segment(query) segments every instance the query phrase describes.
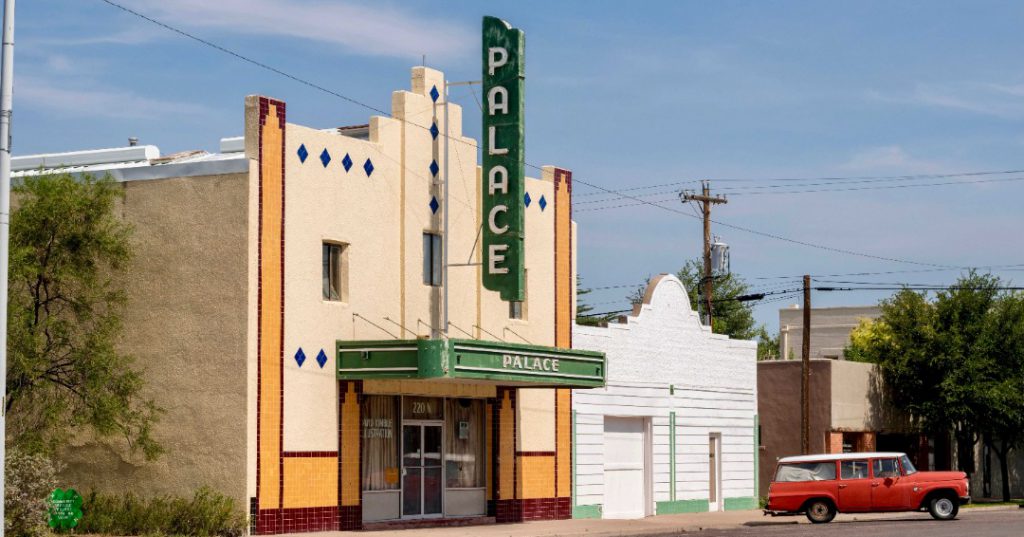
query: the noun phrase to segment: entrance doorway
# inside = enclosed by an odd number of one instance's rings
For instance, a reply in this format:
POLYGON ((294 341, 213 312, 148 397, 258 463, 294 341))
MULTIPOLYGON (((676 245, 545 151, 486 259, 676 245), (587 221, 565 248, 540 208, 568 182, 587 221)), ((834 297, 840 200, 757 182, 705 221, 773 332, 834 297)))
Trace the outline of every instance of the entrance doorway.
POLYGON ((410 423, 406 421, 402 426, 402 518, 440 517, 442 513, 443 498, 442 451, 442 427, 440 423, 410 423))
POLYGON ((648 515, 648 492, 651 488, 649 472, 649 453, 647 437, 647 420, 643 418, 631 418, 605 416, 604 421, 604 501, 603 518, 618 519, 642 518, 648 515))
POLYGON ((717 433, 709 435, 709 511, 716 511, 722 510, 721 487, 721 436, 717 433))

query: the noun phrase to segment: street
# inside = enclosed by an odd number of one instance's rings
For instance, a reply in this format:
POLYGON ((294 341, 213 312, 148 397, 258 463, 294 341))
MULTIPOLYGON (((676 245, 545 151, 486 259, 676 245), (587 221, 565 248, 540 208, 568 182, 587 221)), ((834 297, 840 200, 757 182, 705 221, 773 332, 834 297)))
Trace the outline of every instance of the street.
POLYGON ((927 513, 897 514, 889 516, 867 515, 840 515, 832 523, 821 525, 812 525, 802 517, 793 519, 791 524, 782 518, 760 522, 751 522, 743 529, 709 529, 700 534, 710 537, 725 537, 754 535, 763 536, 809 537, 814 536, 859 536, 863 535, 913 537, 1019 537, 1024 534, 1024 509, 1008 510, 981 510, 963 509, 954 521, 935 521, 927 513))

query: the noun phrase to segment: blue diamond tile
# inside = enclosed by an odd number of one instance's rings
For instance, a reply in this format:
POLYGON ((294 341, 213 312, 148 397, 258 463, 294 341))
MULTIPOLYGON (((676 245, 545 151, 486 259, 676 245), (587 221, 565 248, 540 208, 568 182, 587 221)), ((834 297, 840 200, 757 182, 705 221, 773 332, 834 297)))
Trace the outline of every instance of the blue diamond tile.
POLYGON ((305 144, 301 144, 299 148, 297 153, 300 159, 300 162, 304 163, 306 159, 308 156, 308 152, 304 145, 305 144))
POLYGON ((434 103, 435 102, 437 101, 440 95, 435 84, 430 91, 430 95, 434 103))
POLYGON ((349 155, 350 154, 346 154, 342 161, 343 166, 346 172, 348 172, 352 166, 353 162, 349 155))
POLYGON ((432 197, 431 202, 430 200, 429 206, 433 214, 437 214, 436 213, 439 208, 439 204, 436 198, 437 197, 432 197))
POLYGON ((327 361, 327 357, 324 350, 322 349, 321 349, 318 354, 316 358, 316 360, 321 369, 322 369, 327 361))
POLYGON ((434 177, 436 177, 439 171, 439 167, 435 159, 431 163, 429 168, 431 173, 434 177))
POLYGON ((306 356, 304 352, 300 347, 296 353, 294 357, 299 367, 301 367, 306 359, 306 356))
POLYGON ((529 207, 532 201, 532 199, 527 191, 524 195, 524 199, 523 200, 526 207, 529 207))
POLYGON ((320 159, 322 163, 325 168, 327 167, 331 160, 331 157, 329 153, 326 148, 325 148, 321 154, 320 159))
POLYGON ((439 130, 435 121, 431 126, 430 128, 430 132, 432 136, 433 139, 436 139, 439 134, 439 130))
POLYGON ((547 205, 547 203, 544 195, 542 195, 538 202, 539 206, 543 212, 547 205))
POLYGON ((364 164, 363 166, 364 170, 366 173, 367 177, 371 176, 374 169, 374 167, 370 159, 368 158, 364 164))

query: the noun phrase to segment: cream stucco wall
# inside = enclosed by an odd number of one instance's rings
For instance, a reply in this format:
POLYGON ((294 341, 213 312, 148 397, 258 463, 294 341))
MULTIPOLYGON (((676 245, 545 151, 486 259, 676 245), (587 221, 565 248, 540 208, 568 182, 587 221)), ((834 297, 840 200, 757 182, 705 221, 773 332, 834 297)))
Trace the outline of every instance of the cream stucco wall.
MULTIPOLYGON (((337 450, 337 392, 334 345, 336 340, 382 340, 437 337, 442 324, 442 288, 423 284, 423 232, 443 234, 443 207, 432 213, 430 202, 434 196, 443 205, 444 131, 443 95, 435 104, 429 94, 433 87, 443 88, 443 73, 419 66, 412 71, 411 91, 395 91, 392 97, 393 118, 371 117, 368 140, 287 123, 285 141, 285 278, 283 450, 287 451, 328 451, 337 450), (321 288, 321 246, 324 241, 346 244, 348 297, 341 302, 323 300, 321 288), (315 358, 322 348, 329 360, 321 368, 315 358), (375 168, 369 178, 362 166, 368 157, 375 168), (353 161, 352 169, 345 171, 341 161, 347 153, 353 161), (294 356, 300 347, 307 358, 300 367, 294 356), (325 148, 332 160, 325 167, 319 158, 325 148), (428 129, 435 121, 441 134, 435 139, 428 129), (300 145, 309 153, 304 163, 297 155, 300 145), (440 168, 436 178, 429 169, 433 160, 440 168)), ((525 234, 527 293, 523 319, 509 319, 509 304, 480 285, 481 246, 478 239, 481 216, 481 195, 476 140, 462 136, 462 107, 450 104, 449 148, 449 337, 494 340, 541 345, 554 345, 554 225, 553 168, 545 166, 540 179, 527 178, 525 186, 533 201, 526 210, 525 234)), ((554 395, 552 390, 523 390, 520 397, 519 450, 544 451, 554 450, 554 395)), ((406 394, 415 392, 406 382, 385 385, 406 394)), ((255 293, 256 275, 250 274, 250 295, 255 293)), ((250 361, 256 363, 256 345, 250 344, 250 361)), ((254 465, 250 465, 250 491, 254 491, 254 465)), ((250 416, 250 438, 255 438, 255 420, 250 416)), ((255 264, 254 244, 250 249, 250 261, 255 264)))
POLYGON ((121 350, 133 356, 146 381, 144 394, 166 410, 153 433, 167 451, 158 461, 146 463, 140 455, 130 456, 122 440, 100 443, 81 440, 60 457, 68 464, 61 481, 80 489, 119 493, 130 491, 143 495, 168 494, 188 496, 205 484, 235 499, 240 509, 246 509, 246 414, 247 384, 238 380, 246 376, 247 306, 246 282, 247 258, 248 178, 246 174, 221 175, 126 182, 122 215, 134 228, 135 257, 125 281, 128 296, 121 350))

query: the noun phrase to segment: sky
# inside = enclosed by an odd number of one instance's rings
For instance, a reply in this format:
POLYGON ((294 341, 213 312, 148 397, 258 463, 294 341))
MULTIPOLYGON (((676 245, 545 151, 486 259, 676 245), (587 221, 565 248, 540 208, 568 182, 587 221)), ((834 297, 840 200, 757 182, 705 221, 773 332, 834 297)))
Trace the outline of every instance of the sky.
MULTIPOLYGON (((677 201, 675 192, 710 179, 712 192, 728 195, 728 204, 715 206, 713 232, 730 246, 732 272, 761 291, 798 289, 801 274, 811 274, 823 287, 838 282, 949 284, 968 266, 1002 266, 992 272, 1018 285, 1024 275, 1024 172, 940 177, 951 173, 1024 171, 1024 4, 1017 2, 829 2, 597 2, 416 2, 328 0, 123 0, 138 12, 375 108, 388 110, 392 90, 408 89, 410 68, 423 62, 455 81, 480 79, 480 24, 483 15, 500 16, 526 32, 526 162, 555 165, 573 170, 579 273, 595 311, 628 309, 627 295, 652 275, 674 271, 701 254, 702 229, 691 208, 677 201), (600 190, 621 190, 644 203, 600 190)), ((255 66, 121 11, 101 0, 40 0, 18 3, 13 128, 14 155, 123 146, 131 135, 168 153, 194 149, 216 151, 219 138, 243 134, 243 96, 260 93, 287 101, 289 121, 322 128, 367 123, 370 110, 255 66)), ((814 292, 813 306, 874 305, 890 291, 814 292)), ((783 294, 755 306, 755 318, 772 332, 778 330, 778 310, 800 300, 783 294)), ((452 90, 452 101, 464 105, 466 134, 479 139, 480 117, 474 97, 466 87, 452 90)))

